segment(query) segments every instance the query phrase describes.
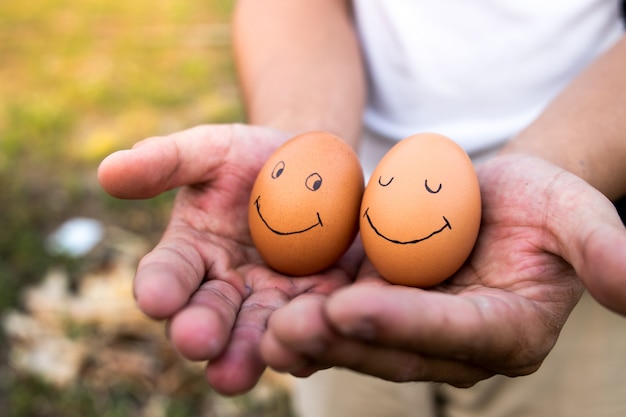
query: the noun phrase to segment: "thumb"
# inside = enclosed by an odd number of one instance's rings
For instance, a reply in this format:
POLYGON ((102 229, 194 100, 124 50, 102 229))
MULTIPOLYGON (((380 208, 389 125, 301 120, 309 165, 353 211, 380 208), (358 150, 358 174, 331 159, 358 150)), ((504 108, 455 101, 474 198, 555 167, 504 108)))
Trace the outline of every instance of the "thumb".
POLYGON ((626 229, 621 225, 604 224, 592 231, 588 236, 582 247, 580 272, 577 267, 577 272, 590 293, 595 299, 606 307, 622 315, 626 315, 626 229))
POLYGON ((184 185, 202 184, 218 178, 220 169, 229 163, 240 178, 253 179, 267 157, 283 142, 289 137, 286 133, 269 128, 236 124, 226 125, 205 125, 192 128, 166 136, 149 138, 135 145, 132 149, 115 152, 102 161, 98 170, 98 179, 104 190, 115 197, 130 199, 151 198, 165 191, 184 185))
POLYGON ((222 162, 230 146, 233 132, 226 126, 201 126, 166 136, 149 138, 135 145, 132 149, 115 152, 104 159, 98 169, 98 181, 105 191, 118 198, 134 199, 151 198, 165 191, 186 184, 200 183, 210 179, 212 170, 222 162))
POLYGON ((570 200, 566 196, 562 201, 569 201, 563 216, 554 217, 560 246, 562 250, 562 255, 575 269, 577 274, 591 295, 604 306, 622 315, 626 315, 626 229, 612 203, 601 193, 585 183, 585 188, 571 187, 571 192, 578 195, 569 194, 570 200))

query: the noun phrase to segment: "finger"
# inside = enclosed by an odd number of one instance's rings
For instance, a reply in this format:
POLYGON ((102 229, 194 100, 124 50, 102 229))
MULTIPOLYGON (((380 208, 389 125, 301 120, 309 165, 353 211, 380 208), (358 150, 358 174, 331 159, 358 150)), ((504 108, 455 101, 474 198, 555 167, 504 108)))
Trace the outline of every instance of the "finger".
POLYGON ((206 181, 211 169, 219 164, 228 150, 232 134, 226 126, 215 126, 210 128, 196 127, 167 136, 150 138, 136 144, 132 149, 115 152, 103 160, 98 169, 98 178, 103 188, 112 195, 121 198, 151 198, 164 191, 181 185, 206 181))
POLYGON ((268 330, 262 338, 260 346, 261 357, 273 370, 280 372, 296 372, 308 367, 311 363, 309 357, 301 353, 288 348, 288 346, 282 344, 272 330, 268 330))
POLYGON ((614 206, 606 197, 586 183, 573 176, 566 176, 569 182, 557 185, 560 190, 559 196, 549 208, 553 211, 547 217, 550 221, 548 226, 557 243, 556 252, 572 265, 590 293, 602 304, 619 313, 626 315, 626 243, 626 230, 614 206))
POLYGON ((229 160, 237 162, 242 169, 258 169, 267 156, 276 145, 275 141, 283 136, 277 132, 266 129, 236 125, 207 125, 189 129, 166 136, 149 138, 135 145, 132 149, 115 152, 102 161, 98 170, 98 178, 101 185, 107 192, 116 197, 132 199, 151 198, 163 192, 183 185, 204 183, 214 178, 216 169, 229 160), (257 164, 249 164, 250 160, 257 164))
POLYGON ((358 372, 395 382, 425 381, 446 383, 459 387, 469 387, 494 375, 494 372, 480 367, 459 361, 446 360, 419 355, 412 352, 396 349, 387 348, 357 341, 347 338, 342 338, 328 345, 328 349, 322 353, 318 353, 315 357, 320 363, 347 368, 358 372))
POLYGON ((400 349, 391 348, 363 342, 359 340, 339 335, 324 320, 324 297, 306 295, 298 298, 272 316, 268 331, 264 337, 261 347, 262 357, 276 370, 290 372, 296 375, 310 373, 314 370, 330 366, 341 366, 360 372, 397 382, 416 381, 429 381, 444 382, 459 386, 468 386, 493 375, 493 372, 466 363, 430 358, 400 349))
POLYGON ((626 230, 622 224, 617 222, 614 213, 607 213, 606 217, 601 215, 589 220, 581 225, 579 235, 566 238, 575 243, 572 248, 566 252, 565 257, 574 267, 577 273, 592 296, 606 307, 625 316, 626 313, 626 230))
POLYGON ((170 339, 177 350, 185 357, 191 360, 210 360, 220 355, 229 341, 230 334, 242 301, 242 297, 236 288, 224 281, 218 280, 210 280, 204 284, 194 293, 186 307, 173 317, 170 323, 169 330, 170 339))
POLYGON ((255 386, 267 366, 261 357, 259 349, 261 338, 266 329, 268 320, 271 314, 277 309, 288 302, 288 298, 283 292, 276 290, 261 290, 252 294, 242 305, 230 338, 228 345, 222 354, 214 360, 209 362, 205 374, 208 381, 215 390, 225 395, 234 395, 243 393, 251 389, 255 386))
POLYGON ((529 319, 528 309, 534 308, 513 294, 502 300, 503 293, 494 291, 493 296, 480 296, 475 297, 451 295, 398 286, 355 285, 332 294, 326 305, 326 317, 341 335, 386 347, 411 351, 425 356, 477 364, 488 364, 491 369, 513 374, 522 374, 534 371, 547 351, 548 346, 543 346, 545 327, 529 319))
POLYGON ((267 330, 262 340, 260 347, 261 355, 268 365, 280 372, 296 372, 310 365, 310 352, 322 351, 333 337, 330 329, 323 316, 323 304, 326 297, 320 294, 304 294, 293 300, 289 304, 275 312, 269 321, 267 330))
POLYGON ((162 319, 169 318, 185 305, 204 277, 205 265, 199 253, 189 244, 185 240, 172 237, 165 239, 152 251, 143 257, 137 268, 134 281, 134 294, 138 307, 147 315, 155 319, 162 319))

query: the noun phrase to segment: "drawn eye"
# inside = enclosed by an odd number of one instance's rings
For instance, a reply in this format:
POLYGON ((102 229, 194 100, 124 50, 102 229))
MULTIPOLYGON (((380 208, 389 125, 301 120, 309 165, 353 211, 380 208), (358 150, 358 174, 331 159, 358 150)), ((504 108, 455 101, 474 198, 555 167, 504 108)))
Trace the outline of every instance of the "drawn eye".
POLYGON ((388 186, 393 180, 396 177, 392 177, 385 183, 382 182, 382 175, 378 180, 379 185, 383 186, 384 187, 388 186))
POLYGON ((317 173, 313 173, 307 177, 305 181, 305 184, 308 189, 312 191, 316 191, 320 188, 322 184, 322 180, 321 176, 317 173))
POLYGON ((272 178, 275 179, 279 177, 283 172, 285 168, 285 164, 283 161, 279 161, 275 166, 271 174, 272 178))
POLYGON ((432 189, 428 184, 428 180, 426 179, 424 184, 426 189, 429 193, 435 194, 439 192, 442 188, 442 184, 440 183, 436 189, 432 189))

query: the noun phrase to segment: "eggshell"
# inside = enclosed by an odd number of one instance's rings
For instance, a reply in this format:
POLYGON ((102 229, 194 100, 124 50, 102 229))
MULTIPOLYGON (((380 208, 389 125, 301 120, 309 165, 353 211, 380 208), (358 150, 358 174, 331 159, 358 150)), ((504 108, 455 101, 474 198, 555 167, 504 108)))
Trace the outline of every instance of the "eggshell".
POLYGON ((364 179, 358 158, 353 150, 339 137, 323 132, 309 132, 292 138, 275 151, 266 162, 259 173, 252 189, 249 204, 248 221, 252 240, 265 262, 275 270, 290 275, 306 275, 318 272, 332 265, 344 254, 355 238, 358 228, 359 209, 364 187, 364 179))
POLYGON ((462 148, 449 138, 435 133, 423 133, 408 137, 395 145, 381 160, 374 171, 365 190, 361 207, 360 230, 366 254, 380 274, 391 283, 420 287, 430 287, 443 281, 455 273, 463 264, 472 250, 479 232, 481 216, 481 201, 478 181, 471 160, 462 148))

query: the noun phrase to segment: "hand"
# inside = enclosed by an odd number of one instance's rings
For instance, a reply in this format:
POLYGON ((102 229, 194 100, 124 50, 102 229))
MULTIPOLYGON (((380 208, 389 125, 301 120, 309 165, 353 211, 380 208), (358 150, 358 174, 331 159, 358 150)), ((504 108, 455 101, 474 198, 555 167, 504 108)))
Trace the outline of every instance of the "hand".
POLYGON ((393 381, 439 381, 466 388, 497 373, 515 376, 532 373, 538 368, 555 343, 562 327, 586 287, 603 305, 626 315, 626 231, 610 201, 578 177, 542 160, 518 155, 497 157, 477 169, 484 203, 481 231, 476 246, 466 265, 456 274, 440 286, 427 290, 390 285, 381 279, 367 261, 361 269, 356 284, 330 294, 302 295, 274 313, 261 345, 262 357, 275 369, 303 377, 325 367, 340 366, 393 381))
POLYGON ((316 276, 292 278, 278 274, 266 267, 251 242, 247 224, 248 198, 256 176, 267 157, 288 137, 283 133, 264 128, 239 125, 202 126, 164 137, 149 138, 131 149, 114 153, 104 160, 99 169, 99 180, 104 189, 114 196, 122 198, 150 198, 170 189, 181 187, 177 195, 170 222, 159 244, 139 263, 134 283, 134 291, 139 308, 150 317, 169 320, 169 334, 173 344, 184 356, 192 360, 209 360, 205 377, 216 390, 225 394, 236 394, 252 388, 266 367, 259 355, 258 346, 270 314, 295 296, 304 293, 327 293, 353 279, 362 256, 358 252, 344 256, 337 266, 316 276))

